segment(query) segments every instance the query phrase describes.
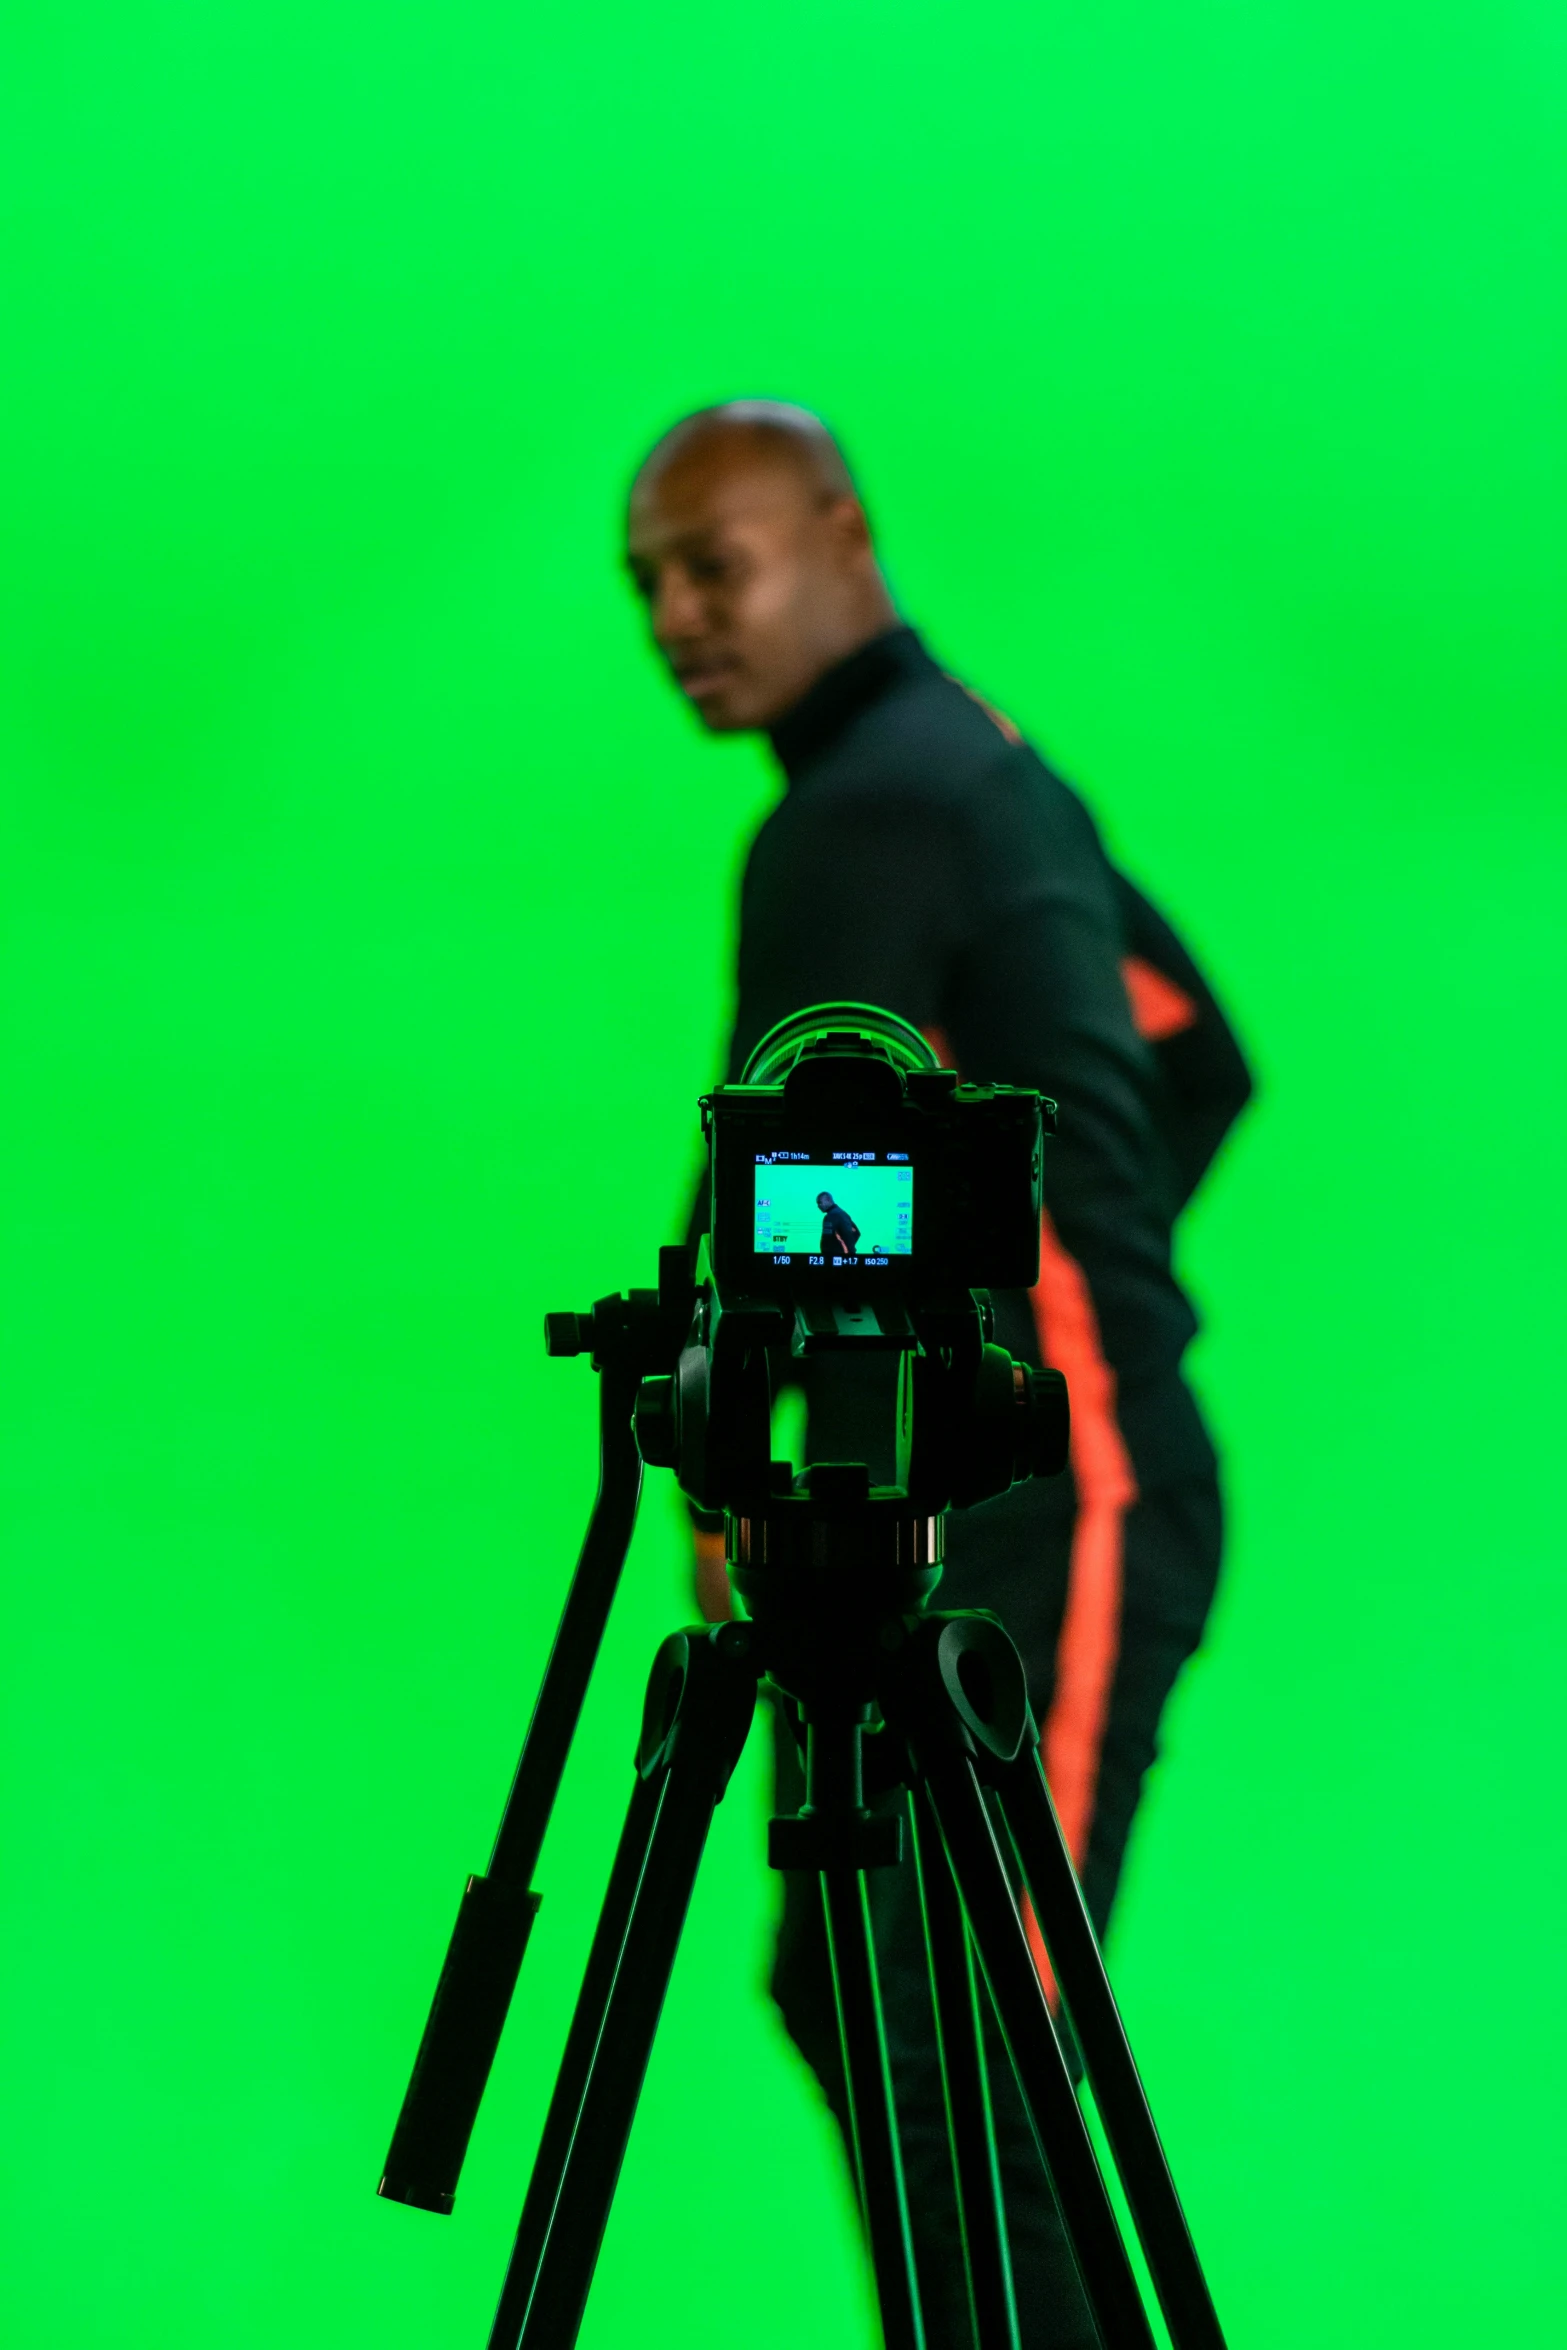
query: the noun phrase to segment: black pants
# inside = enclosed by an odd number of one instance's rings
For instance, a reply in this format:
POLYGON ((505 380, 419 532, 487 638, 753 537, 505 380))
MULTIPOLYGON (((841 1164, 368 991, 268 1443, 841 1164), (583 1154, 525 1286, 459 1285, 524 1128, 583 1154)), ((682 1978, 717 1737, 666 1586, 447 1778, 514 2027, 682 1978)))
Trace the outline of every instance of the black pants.
MULTIPOLYGON (((1096 1928, 1105 1934, 1143 1777, 1155 1757, 1159 1717, 1183 1663, 1197 1645, 1215 1586, 1222 1533, 1217 1478, 1209 1467, 1143 1495, 1123 1518, 1120 1624, 1082 1880, 1096 1928)), ((915 1866, 909 1854, 900 1868, 872 1872, 868 1882, 902 2149, 930 2350, 972 2350, 915 1866)), ((1000 1500, 947 1520, 946 1563, 937 1608, 986 1607, 999 1615, 1024 1655, 1036 1718, 1046 1720, 1053 1694, 1056 1649, 1067 1597, 1078 1498, 1070 1475, 1050 1483, 1019 1486, 1000 1500)), ((1093 2350, 1097 2342, 1004 2049, 988 2017, 989 2071, 1022 2341, 1026 2350, 1093 2350)), ((817 1878, 788 1872, 772 1987, 789 2033, 811 2065, 848 2140, 843 2077, 817 1878)), ((826 1411, 812 1395, 812 1457, 845 1457, 860 1410, 842 1398, 826 1411)), ((777 1744, 779 1809, 793 1811, 804 1797, 794 1740, 781 1722, 777 1744)))

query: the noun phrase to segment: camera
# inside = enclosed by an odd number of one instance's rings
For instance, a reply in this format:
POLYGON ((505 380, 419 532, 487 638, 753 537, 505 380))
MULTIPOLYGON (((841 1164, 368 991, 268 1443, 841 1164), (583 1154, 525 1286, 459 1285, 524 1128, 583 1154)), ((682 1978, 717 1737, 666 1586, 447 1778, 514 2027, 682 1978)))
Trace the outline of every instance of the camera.
POLYGON ((892 1015, 865 1006, 820 1006, 780 1024, 756 1047, 743 1082, 718 1087, 701 1103, 709 1152, 710 1270, 721 1290, 791 1299, 812 1331, 811 1308, 863 1283, 866 1295, 912 1300, 954 1287, 1028 1287, 1037 1278, 1043 1138, 1055 1107, 1027 1088, 962 1084, 955 1071, 940 1068, 923 1036, 892 1015))
POLYGON ((1066 1463, 1067 1397, 1058 1374, 1028 1370, 991 1343, 990 1287, 1031 1287, 1038 1272, 1043 1147, 1055 1106, 1030 1088, 963 1083, 910 1024, 875 1006, 827 1003, 790 1016, 761 1039, 738 1082, 717 1086, 701 1103, 708 1154, 708 1228, 698 1249, 693 1317, 673 1376, 643 1380, 636 1411, 636 1436, 645 1460, 674 1468, 691 1502, 745 1521, 788 1513, 792 1505, 879 1503, 925 1518, 993 1496, 1022 1475, 1057 1473, 1066 1463), (868 1350, 897 1353, 897 1471, 892 1488, 872 1488, 862 1464, 824 1464, 799 1479, 769 1456, 773 1366, 793 1357, 868 1350))

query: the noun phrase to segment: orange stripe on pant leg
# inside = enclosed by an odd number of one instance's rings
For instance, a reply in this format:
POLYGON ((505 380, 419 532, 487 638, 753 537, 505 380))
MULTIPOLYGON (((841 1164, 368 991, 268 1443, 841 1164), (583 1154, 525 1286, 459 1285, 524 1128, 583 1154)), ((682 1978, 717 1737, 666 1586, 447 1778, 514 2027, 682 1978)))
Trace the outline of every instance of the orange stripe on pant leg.
MULTIPOLYGON (((1068 1380, 1072 1420, 1071 1455, 1077 1499, 1065 1611, 1057 1649, 1053 1702, 1040 1741, 1046 1774, 1074 1863, 1080 1870, 1086 1857, 1101 1753, 1119 1647, 1123 1587, 1124 1515, 1137 1498, 1136 1482, 1115 1413, 1115 1376, 1103 1352, 1093 1301, 1082 1269, 1062 1246, 1047 1212, 1042 1218, 1039 1280, 1030 1296, 1043 1361, 1061 1370, 1068 1380)), ((1031 1904, 1025 1895, 1021 1911, 1031 1950, 1053 2008, 1057 1997, 1053 1974, 1031 1904)), ((923 1032, 942 1066, 956 1066, 949 1039, 934 1023, 923 1032)))
MULTIPOLYGON (((1047 1214, 1042 1221, 1040 1279, 1030 1296, 1044 1360, 1063 1372, 1068 1382, 1072 1419, 1071 1460, 1078 1495, 1066 1603, 1057 1649, 1054 1696, 1040 1742, 1045 1771, 1074 1863, 1081 1870, 1087 1853, 1101 1755, 1119 1647, 1122 1611, 1125 1513, 1137 1498, 1135 1478, 1115 1414, 1115 1376, 1104 1355, 1093 1303, 1082 1269, 1061 1245, 1047 1214)), ((1052 1999, 1055 1987, 1032 1908, 1025 1903, 1025 1922, 1035 1959, 1052 1999)))

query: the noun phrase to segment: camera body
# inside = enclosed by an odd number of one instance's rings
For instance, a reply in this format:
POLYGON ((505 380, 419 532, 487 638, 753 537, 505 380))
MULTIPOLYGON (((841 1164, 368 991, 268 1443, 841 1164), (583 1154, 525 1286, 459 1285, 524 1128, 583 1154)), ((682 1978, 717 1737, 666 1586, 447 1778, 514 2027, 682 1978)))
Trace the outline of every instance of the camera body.
POLYGON ((1027 1369, 991 1342, 990 1287, 1030 1287, 1038 1276, 1043 1141, 1054 1107, 1030 1089, 962 1084, 907 1023, 872 1006, 820 1005, 779 1024, 753 1053, 741 1083, 720 1085, 701 1103, 709 1154, 709 1229, 698 1250, 689 1328, 672 1376, 642 1381, 635 1430, 645 1460, 674 1468, 688 1499, 746 1529, 862 1512, 929 1521, 934 1558, 940 1512, 990 1498, 1024 1475, 1058 1473, 1067 1458, 1067 1398, 1058 1372, 1027 1369), (770 1457, 773 1374, 782 1357, 869 1351, 897 1353, 895 1484, 872 1488, 865 1463, 816 1463, 799 1476, 770 1457))
POLYGON ((1043 1138, 1053 1108, 1031 1089, 963 1084, 951 1069, 900 1066, 874 1032, 828 1028, 805 1040, 783 1080, 721 1085, 701 1103, 710 1164, 710 1273, 722 1293, 800 1302, 862 1289, 870 1296, 895 1292, 907 1305, 952 1289, 1032 1286, 1038 1274, 1043 1138))

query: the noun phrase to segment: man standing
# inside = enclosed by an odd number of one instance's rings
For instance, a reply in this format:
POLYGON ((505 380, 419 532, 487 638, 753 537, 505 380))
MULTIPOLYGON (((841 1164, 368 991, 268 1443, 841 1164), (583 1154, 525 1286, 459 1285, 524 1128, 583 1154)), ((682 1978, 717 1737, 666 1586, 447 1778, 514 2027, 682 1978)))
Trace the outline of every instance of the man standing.
MULTIPOLYGON (((711 731, 766 730, 787 787, 753 844, 742 886, 737 1013, 729 1075, 776 1020, 818 1000, 878 1002, 916 1024, 968 1078, 1037 1086, 1059 1103, 1059 1138, 1047 1149, 1040 1283, 1030 1295, 997 1295, 997 1339, 1015 1356, 1065 1371, 1074 1408, 1071 1474, 949 1519, 941 1604, 995 1608, 1023 1652, 1053 1791, 1099 1932, 1106 1927, 1135 1806, 1166 1698, 1202 1631, 1219 1567, 1220 1509, 1214 1453, 1179 1366, 1196 1321, 1170 1270, 1170 1227, 1250 1091, 1246 1067, 1210 992, 1166 924, 1108 863, 1086 809, 1006 722, 944 673, 894 610, 843 455, 817 419, 780 403, 736 402, 684 419, 653 448, 631 489, 627 559, 674 680, 711 731)), ((929 2350, 968 2350, 969 2325, 912 1866, 869 1878, 929 2350)), ((1095 2339, 1004 2057, 990 2067, 1022 2337, 1029 2350, 1085 2350, 1095 2339)), ((842 2123, 846 2113, 816 1885, 788 1879, 773 1993, 842 2123)), ((876 1365, 839 1366, 809 1389, 811 1456, 865 1459, 884 1482, 892 1421, 876 1365)), ((722 1563, 707 1546, 698 1585, 709 1614, 728 1613, 722 1563)))
POLYGON ((823 1191, 817 1195, 817 1204, 823 1215, 821 1253, 843 1256, 855 1255, 860 1230, 844 1208, 837 1205, 829 1192, 823 1191))

